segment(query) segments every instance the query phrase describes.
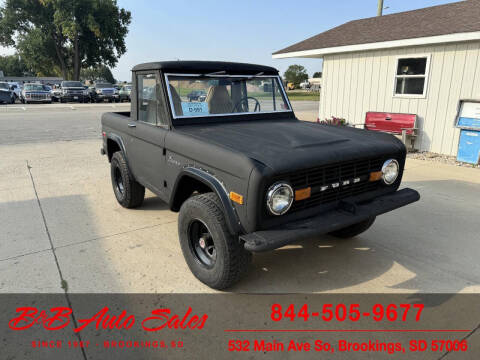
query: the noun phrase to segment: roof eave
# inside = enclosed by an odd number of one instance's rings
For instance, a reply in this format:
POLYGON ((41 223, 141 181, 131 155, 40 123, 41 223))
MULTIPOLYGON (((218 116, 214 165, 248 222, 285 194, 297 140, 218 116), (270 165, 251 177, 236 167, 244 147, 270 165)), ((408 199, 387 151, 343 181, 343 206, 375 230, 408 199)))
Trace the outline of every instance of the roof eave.
POLYGON ((362 44, 357 44, 325 48, 307 50, 281 53, 272 54, 272 59, 293 58, 301 57, 306 58, 321 58, 325 55, 352 52, 373 50, 382 49, 425 45, 456 42, 480 40, 480 31, 476 32, 469 32, 449 34, 425 37, 387 41, 362 44))

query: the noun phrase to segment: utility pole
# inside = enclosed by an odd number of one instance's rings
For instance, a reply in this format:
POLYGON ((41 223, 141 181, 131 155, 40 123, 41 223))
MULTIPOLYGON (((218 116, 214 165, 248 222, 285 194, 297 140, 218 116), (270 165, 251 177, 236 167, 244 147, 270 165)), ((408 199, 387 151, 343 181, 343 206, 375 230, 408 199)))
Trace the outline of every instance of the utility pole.
POLYGON ((383 10, 383 0, 378 0, 377 12, 377 16, 382 16, 383 10))

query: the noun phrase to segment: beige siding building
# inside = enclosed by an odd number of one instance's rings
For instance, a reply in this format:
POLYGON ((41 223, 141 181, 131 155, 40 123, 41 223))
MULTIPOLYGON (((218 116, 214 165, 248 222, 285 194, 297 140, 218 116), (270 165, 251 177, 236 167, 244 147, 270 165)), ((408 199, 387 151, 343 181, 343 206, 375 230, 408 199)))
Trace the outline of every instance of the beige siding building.
POLYGON ((415 143, 415 149, 456 156, 458 146, 459 130, 454 126, 460 99, 480 99, 480 1, 468 0, 455 3, 412 11, 350 22, 289 47, 274 54, 273 58, 300 57, 323 58, 323 84, 320 96, 319 116, 322 120, 333 116, 345 118, 349 123, 364 124, 366 111, 417 114, 419 131, 415 143))

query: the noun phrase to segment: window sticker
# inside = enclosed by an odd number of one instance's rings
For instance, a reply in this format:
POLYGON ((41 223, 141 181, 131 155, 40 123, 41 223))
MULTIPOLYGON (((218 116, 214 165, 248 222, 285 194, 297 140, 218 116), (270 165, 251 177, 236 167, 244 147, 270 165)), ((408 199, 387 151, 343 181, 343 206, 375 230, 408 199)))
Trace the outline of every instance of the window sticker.
POLYGON ((208 115, 209 113, 208 104, 205 102, 181 102, 182 109, 183 113, 183 116, 199 116, 208 115))

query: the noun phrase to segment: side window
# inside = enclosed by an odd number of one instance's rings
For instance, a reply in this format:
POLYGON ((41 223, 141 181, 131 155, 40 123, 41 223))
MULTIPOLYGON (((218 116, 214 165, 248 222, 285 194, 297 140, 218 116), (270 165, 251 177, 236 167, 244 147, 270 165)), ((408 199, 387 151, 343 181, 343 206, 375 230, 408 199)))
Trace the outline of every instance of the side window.
POLYGON ((157 83, 156 76, 153 72, 152 74, 143 74, 137 75, 137 97, 138 119, 140 121, 156 125, 157 123, 157 83))

